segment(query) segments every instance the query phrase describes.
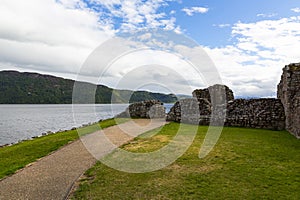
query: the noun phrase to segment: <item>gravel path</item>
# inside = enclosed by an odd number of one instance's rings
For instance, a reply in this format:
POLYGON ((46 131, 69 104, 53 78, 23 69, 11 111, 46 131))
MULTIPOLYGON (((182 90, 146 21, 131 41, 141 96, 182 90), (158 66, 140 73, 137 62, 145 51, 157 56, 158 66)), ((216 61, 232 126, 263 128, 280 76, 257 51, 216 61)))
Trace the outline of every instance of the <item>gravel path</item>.
POLYGON ((104 156, 118 146, 123 144, 135 137, 145 132, 159 127, 165 124, 165 120, 134 119, 136 120, 131 121, 96 132, 83 137, 79 140, 67 145, 55 152, 39 160, 19 171, 15 174, 0 181, 0 199, 27 199, 33 200, 35 199, 42 200, 50 199, 57 200, 66 198, 74 182, 88 169, 95 164, 97 158, 104 156), (106 137, 116 146, 108 145, 101 145, 106 137))

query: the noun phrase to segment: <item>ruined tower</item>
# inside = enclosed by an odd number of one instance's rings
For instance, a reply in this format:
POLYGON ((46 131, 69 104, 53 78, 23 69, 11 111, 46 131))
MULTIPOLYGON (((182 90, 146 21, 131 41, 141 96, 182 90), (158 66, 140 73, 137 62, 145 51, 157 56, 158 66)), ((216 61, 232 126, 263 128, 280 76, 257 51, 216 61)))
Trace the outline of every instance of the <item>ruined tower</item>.
POLYGON ((283 69, 283 73, 281 77, 281 80, 278 86, 278 91, 277 95, 278 97, 281 101, 284 107, 286 118, 286 130, 293 134, 298 138, 300 138, 300 63, 295 63, 285 66, 283 69))

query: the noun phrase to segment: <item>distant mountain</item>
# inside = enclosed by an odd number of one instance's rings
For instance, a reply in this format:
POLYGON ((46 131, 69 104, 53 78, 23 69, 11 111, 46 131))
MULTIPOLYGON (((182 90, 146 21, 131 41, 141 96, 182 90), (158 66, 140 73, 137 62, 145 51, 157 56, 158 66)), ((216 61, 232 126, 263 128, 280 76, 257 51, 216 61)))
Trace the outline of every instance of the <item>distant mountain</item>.
POLYGON ((178 100, 189 98, 192 98, 192 95, 191 95, 177 94, 176 96, 178 100))
MULTIPOLYGON (((0 71, 0 104, 68 104, 72 103, 73 89, 75 81, 58 77, 48 75, 44 75, 36 73, 31 73, 25 72, 23 73, 15 71, 0 71)), ((80 91, 80 98, 76 98, 76 102, 73 103, 128 103, 128 98, 130 103, 146 100, 159 100, 165 103, 172 103, 178 100, 174 94, 167 94, 155 93, 144 91, 116 90, 103 85, 95 85, 83 82, 76 82, 76 91, 80 91), (90 99, 86 99, 92 91, 95 96, 94 102, 90 99)))

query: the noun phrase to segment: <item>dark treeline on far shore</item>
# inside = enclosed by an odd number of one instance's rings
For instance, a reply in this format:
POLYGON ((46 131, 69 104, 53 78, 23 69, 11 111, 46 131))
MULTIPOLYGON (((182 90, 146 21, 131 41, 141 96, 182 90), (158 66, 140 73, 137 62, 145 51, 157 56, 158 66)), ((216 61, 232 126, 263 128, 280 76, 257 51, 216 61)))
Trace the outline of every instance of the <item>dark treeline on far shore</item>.
MULTIPOLYGON (((29 72, 22 73, 15 71, 0 71, 0 104, 71 104, 72 102, 73 89, 75 81, 73 80, 47 75, 43 75, 35 73, 27 73, 29 72)), ((155 93, 144 91, 116 90, 103 85, 98 85, 95 87, 90 86, 96 86, 89 83, 76 82, 76 86, 80 86, 80 89, 90 88, 96 88, 95 97, 94 101, 90 102, 83 98, 86 95, 82 95, 82 99, 77 99, 78 103, 95 103, 99 104, 116 103, 127 103, 137 102, 147 100, 158 100, 165 103, 172 103, 177 100, 176 96, 172 94, 167 94, 155 93)))

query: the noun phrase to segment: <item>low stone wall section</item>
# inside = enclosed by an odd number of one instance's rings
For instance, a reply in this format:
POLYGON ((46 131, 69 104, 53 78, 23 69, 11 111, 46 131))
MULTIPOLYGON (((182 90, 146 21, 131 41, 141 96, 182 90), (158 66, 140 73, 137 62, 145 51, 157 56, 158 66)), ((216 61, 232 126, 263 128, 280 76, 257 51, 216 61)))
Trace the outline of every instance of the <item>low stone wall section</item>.
POLYGON ((211 114, 211 103, 206 99, 201 99, 197 100, 197 98, 192 98, 188 99, 183 99, 179 101, 176 102, 167 115, 166 121, 182 122, 184 123, 195 124, 204 125, 209 123, 207 120, 211 114))
POLYGON ((284 108, 280 100, 273 98, 269 98, 267 99, 252 99, 248 100, 244 99, 238 99, 231 102, 227 105, 226 117, 225 126, 247 127, 254 128, 258 128, 276 130, 285 130, 285 117, 284 108))
POLYGON ((150 119, 155 118, 165 118, 166 114, 165 111, 165 107, 164 107, 162 102, 155 100, 151 100, 147 101, 144 101, 131 104, 129 106, 125 111, 116 116, 118 118, 126 118, 130 117, 135 118, 146 118, 150 119))

